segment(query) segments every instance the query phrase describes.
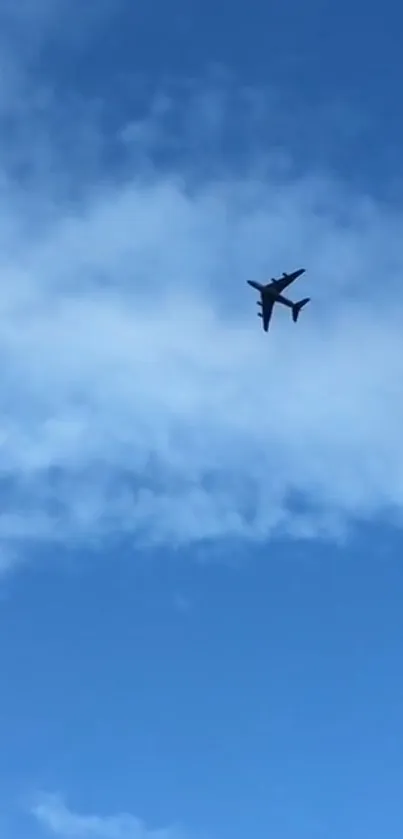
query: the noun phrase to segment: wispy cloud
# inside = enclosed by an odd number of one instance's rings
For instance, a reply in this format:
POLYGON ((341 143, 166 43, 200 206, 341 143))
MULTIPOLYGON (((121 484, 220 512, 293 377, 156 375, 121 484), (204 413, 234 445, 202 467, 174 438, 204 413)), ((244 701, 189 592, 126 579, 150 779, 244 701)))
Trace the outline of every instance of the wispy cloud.
POLYGON ((112 839, 185 839, 184 833, 178 828, 153 829, 147 828, 145 824, 130 814, 122 814, 115 816, 83 815, 71 812, 59 796, 44 795, 32 809, 32 814, 40 825, 48 834, 60 839, 112 839))
MULTIPOLYGON (((403 494, 403 401, 401 212, 349 191, 348 186, 324 175, 290 176, 290 170, 278 168, 279 155, 254 156, 237 175, 221 169, 195 178, 188 158, 186 165, 142 166, 165 136, 159 106, 149 118, 122 135, 130 160, 116 181, 99 173, 86 181, 76 159, 64 165, 63 181, 78 185, 74 203, 54 190, 55 181, 39 141, 39 176, 24 189, 10 175, 7 153, 0 198, 1 286, 0 295, 0 358, 3 372, 0 397, 1 535, 5 557, 12 557, 34 541, 70 542, 126 534, 142 543, 186 544, 221 539, 265 540, 276 531, 293 536, 340 533, 351 521, 382 513, 400 523, 403 494), (263 334, 255 314, 255 295, 244 283, 250 277, 261 279, 302 264, 308 269, 291 294, 313 298, 295 328, 286 311, 275 311, 270 335, 263 334)), ((86 134, 87 151, 97 155, 104 138, 91 127, 86 134)), ((217 97, 213 102, 212 132, 228 117, 217 97)), ((200 120, 199 98, 191 119, 200 120)), ((51 148, 57 152, 57 131, 51 148)))

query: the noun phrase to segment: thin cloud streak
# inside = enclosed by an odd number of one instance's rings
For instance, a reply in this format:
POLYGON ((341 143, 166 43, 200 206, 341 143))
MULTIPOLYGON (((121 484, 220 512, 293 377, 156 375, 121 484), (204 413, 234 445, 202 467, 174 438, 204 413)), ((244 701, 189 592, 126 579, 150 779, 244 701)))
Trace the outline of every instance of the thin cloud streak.
POLYGON ((60 839, 103 839, 185 839, 183 832, 177 828, 149 829, 140 820, 129 814, 122 814, 115 816, 83 815, 72 812, 65 804, 62 797, 48 794, 40 797, 31 811, 32 815, 40 826, 45 830, 47 835, 51 835, 60 839))

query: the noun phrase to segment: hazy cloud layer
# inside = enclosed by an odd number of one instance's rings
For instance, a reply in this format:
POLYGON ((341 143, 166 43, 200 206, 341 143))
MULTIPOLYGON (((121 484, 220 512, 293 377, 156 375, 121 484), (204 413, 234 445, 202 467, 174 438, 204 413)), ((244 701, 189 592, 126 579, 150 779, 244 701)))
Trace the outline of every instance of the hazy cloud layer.
POLYGON ((83 212, 70 216, 63 211, 38 239, 20 242, 2 267, 3 285, 0 302, 0 348, 3 370, 1 438, 4 503, 0 526, 6 540, 23 535, 72 536, 118 528, 164 540, 182 541, 239 534, 264 539, 278 524, 292 531, 305 525, 290 502, 297 492, 308 509, 302 517, 310 528, 395 507, 397 512, 402 502, 402 408, 401 296, 396 287, 400 269, 395 241, 377 208, 343 228, 337 220, 337 205, 320 215, 313 200, 322 185, 308 181, 272 188, 269 183, 209 184, 191 195, 175 180, 130 183, 92 199, 83 212), (248 277, 263 277, 303 263, 308 273, 292 290, 293 297, 309 293, 314 299, 295 328, 287 311, 276 311, 269 336, 262 334, 255 312, 255 296, 244 283, 248 277), (379 295, 377 280, 393 292, 390 300, 379 295), (397 256, 391 275, 390 257, 397 256))
MULTIPOLYGON (((62 153, 67 111, 59 123, 52 98, 45 97, 32 123, 32 135, 17 131, 17 144, 5 139, 0 196, 0 357, 2 368, 0 403, 1 568, 20 558, 23 547, 42 540, 68 543, 127 533, 138 543, 185 544, 224 539, 266 540, 274 531, 296 536, 339 535, 351 521, 382 514, 400 523, 403 492, 402 215, 399 208, 381 205, 323 174, 292 175, 285 155, 258 152, 241 166, 210 167, 203 173, 189 159, 156 165, 155 153, 171 135, 162 118, 173 102, 159 100, 146 120, 127 120, 113 153, 125 150, 125 165, 114 178, 102 161, 107 141, 91 116, 76 128, 70 119, 69 153, 62 153), (255 294, 246 284, 247 278, 263 279, 301 265, 308 271, 289 292, 293 298, 312 296, 296 327, 285 310, 275 311, 269 336, 263 334, 256 316, 255 294), (16 177, 22 162, 29 160, 30 177, 16 177), (89 173, 82 161, 96 161, 89 173)), ((204 140, 224 134, 236 106, 212 94, 194 97, 182 138, 197 135, 197 127, 204 126, 204 140)), ((32 97, 24 88, 23 100, 8 100, 1 113, 13 114, 14 126, 30 125, 32 97)), ((174 148, 180 148, 177 124, 174 148)))

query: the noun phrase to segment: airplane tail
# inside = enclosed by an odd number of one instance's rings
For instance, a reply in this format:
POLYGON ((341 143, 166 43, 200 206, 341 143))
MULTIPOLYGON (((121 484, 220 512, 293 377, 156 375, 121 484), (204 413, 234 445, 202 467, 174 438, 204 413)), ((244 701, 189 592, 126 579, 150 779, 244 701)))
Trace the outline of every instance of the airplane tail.
POLYGON ((292 316, 294 323, 296 323, 298 319, 299 314, 301 310, 310 300, 310 298, 305 298, 301 300, 292 305, 292 316))

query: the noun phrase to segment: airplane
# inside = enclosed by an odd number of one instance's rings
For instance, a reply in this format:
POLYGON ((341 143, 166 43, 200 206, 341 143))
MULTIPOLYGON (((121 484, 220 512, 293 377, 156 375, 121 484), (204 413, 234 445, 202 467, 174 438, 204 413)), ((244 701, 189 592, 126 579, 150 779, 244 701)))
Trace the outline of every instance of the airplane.
POLYGON ((249 280, 246 282, 251 286, 260 292, 260 300, 257 301, 257 305, 261 307, 262 311, 258 312, 258 316, 263 319, 263 328, 266 333, 268 331, 270 320, 275 302, 281 303, 291 309, 293 321, 297 322, 300 311, 310 300, 310 298, 305 298, 294 303, 283 295, 281 292, 306 271, 303 267, 290 274, 283 272, 282 278, 276 279, 272 279, 271 282, 265 285, 249 280))

